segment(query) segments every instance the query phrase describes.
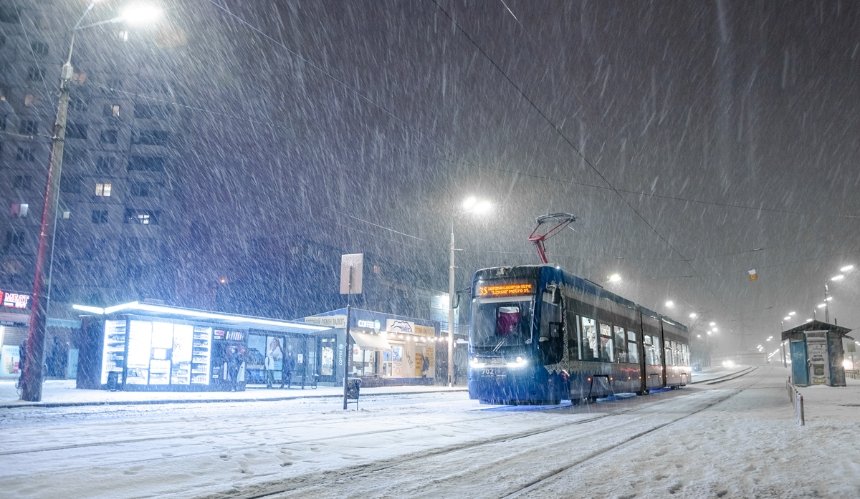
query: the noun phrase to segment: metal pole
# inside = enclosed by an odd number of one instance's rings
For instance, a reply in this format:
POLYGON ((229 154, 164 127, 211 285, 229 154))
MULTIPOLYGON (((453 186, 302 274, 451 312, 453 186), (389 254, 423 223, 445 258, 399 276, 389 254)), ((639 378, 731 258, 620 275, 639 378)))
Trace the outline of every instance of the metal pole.
POLYGON ((46 334, 47 313, 49 302, 49 297, 46 291, 50 286, 50 275, 45 272, 46 262, 53 250, 53 239, 63 159, 64 142, 68 112, 70 80, 73 74, 71 59, 76 33, 73 29, 67 59, 61 69, 60 90, 55 121, 51 140, 52 144, 47 175, 34 273, 35 272, 29 322, 25 364, 21 377, 21 400, 37 402, 41 400, 46 334))
POLYGON ((347 410, 348 404, 347 394, 348 392, 349 362, 351 353, 350 340, 350 316, 351 309, 350 302, 352 286, 352 279, 353 267, 351 264, 349 268, 347 301, 348 299, 345 335, 345 356, 344 367, 343 390, 343 410, 347 410))
POLYGON ((454 380, 454 361, 453 357, 454 347, 454 330, 455 314, 454 305, 455 283, 455 241, 454 228, 455 216, 452 215, 449 254, 449 299, 448 322, 448 387, 453 386, 454 380))
POLYGON ((825 299, 824 301, 825 305, 824 310, 825 308, 825 323, 829 323, 829 311, 828 294, 829 288, 828 290, 828 286, 825 282, 824 287, 824 295, 825 299))

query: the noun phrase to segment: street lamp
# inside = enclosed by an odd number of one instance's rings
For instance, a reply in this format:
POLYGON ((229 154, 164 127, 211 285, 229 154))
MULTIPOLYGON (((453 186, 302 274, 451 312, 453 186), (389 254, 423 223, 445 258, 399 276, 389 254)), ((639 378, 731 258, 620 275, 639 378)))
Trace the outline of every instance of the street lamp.
POLYGON ((449 253, 449 298, 448 321, 448 386, 453 386, 454 380, 454 361, 453 357, 454 347, 455 295, 456 291, 455 282, 455 234, 454 230, 456 221, 459 216, 465 214, 484 214, 488 212, 492 209, 492 204, 486 200, 481 200, 473 196, 469 196, 464 200, 459 209, 455 207, 452 213, 449 253))
POLYGON ((61 178, 64 146, 71 80, 74 72, 71 62, 77 32, 89 28, 111 23, 128 22, 133 25, 151 22, 159 16, 161 11, 155 7, 145 7, 139 4, 127 8, 117 17, 87 25, 81 24, 96 4, 98 0, 91 0, 84 12, 71 30, 70 41, 67 58, 61 69, 61 73, 56 117, 51 138, 52 144, 47 175, 34 273, 34 280, 29 323, 26 356, 20 382, 21 390, 21 399, 27 401, 41 401, 43 365, 46 335, 47 312, 49 297, 43 290, 47 289, 50 283, 50 271, 46 274, 45 269, 48 253, 53 251, 53 230, 55 223, 58 199, 57 194, 61 178))

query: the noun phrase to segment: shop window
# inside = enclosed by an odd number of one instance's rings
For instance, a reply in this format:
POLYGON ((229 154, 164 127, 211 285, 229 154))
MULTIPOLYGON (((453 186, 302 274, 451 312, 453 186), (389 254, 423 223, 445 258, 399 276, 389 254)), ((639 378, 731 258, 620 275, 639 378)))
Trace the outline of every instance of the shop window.
POLYGON ((14 218, 23 218, 27 217, 29 209, 29 205, 26 203, 12 203, 10 211, 10 215, 14 218))
POLYGON ((33 120, 21 120, 19 127, 19 133, 26 135, 35 135, 38 131, 38 123, 33 120))
POLYGON ((34 160, 34 150, 30 147, 22 147, 18 146, 16 153, 16 160, 20 161, 24 161, 33 162, 34 160))
POLYGON ((93 210, 91 217, 92 223, 97 224, 104 224, 108 223, 108 214, 107 210, 93 210))
POLYGON ((100 182, 95 184, 95 195, 99 197, 110 197, 111 193, 112 184, 108 182, 100 182))

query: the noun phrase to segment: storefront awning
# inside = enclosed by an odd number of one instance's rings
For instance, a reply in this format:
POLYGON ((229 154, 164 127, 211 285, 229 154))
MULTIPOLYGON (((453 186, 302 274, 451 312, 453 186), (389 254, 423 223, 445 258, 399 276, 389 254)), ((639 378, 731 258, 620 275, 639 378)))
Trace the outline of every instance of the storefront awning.
POLYGON ((387 340, 383 336, 354 332, 350 333, 356 344, 361 348, 367 350, 390 350, 391 348, 387 340))

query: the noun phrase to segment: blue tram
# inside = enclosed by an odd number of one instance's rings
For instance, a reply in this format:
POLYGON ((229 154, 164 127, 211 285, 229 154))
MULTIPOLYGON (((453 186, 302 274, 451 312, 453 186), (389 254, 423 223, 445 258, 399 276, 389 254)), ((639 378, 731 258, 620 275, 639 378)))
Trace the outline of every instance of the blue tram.
POLYGON ((470 357, 468 382, 470 398, 486 403, 513 404, 543 403, 555 404, 568 399, 574 402, 625 392, 644 394, 656 388, 685 386, 690 379, 689 334, 686 326, 612 293, 593 283, 550 265, 529 265, 525 266, 486 268, 476 272, 473 280, 469 351, 470 357))

